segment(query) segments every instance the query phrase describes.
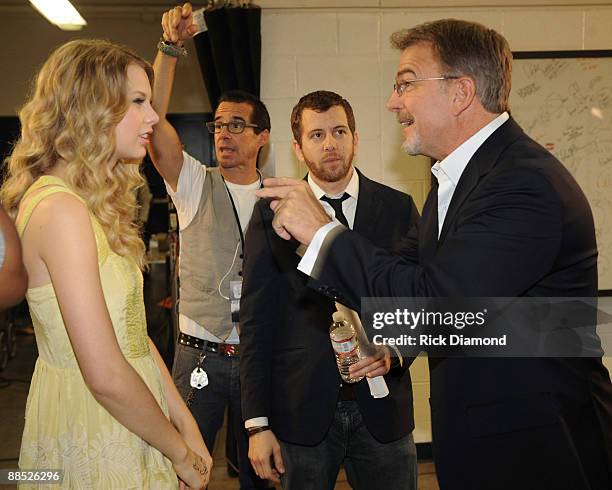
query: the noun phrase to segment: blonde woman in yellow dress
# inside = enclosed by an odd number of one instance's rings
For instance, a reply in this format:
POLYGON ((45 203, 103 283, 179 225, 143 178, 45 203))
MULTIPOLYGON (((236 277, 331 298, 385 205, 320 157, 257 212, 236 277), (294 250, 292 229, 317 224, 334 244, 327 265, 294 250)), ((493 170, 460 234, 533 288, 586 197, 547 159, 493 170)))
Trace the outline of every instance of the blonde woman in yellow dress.
POLYGON ((40 70, 30 99, 20 112, 21 135, 8 161, 8 178, 0 193, 2 203, 16 220, 29 280, 27 296, 39 352, 28 398, 19 465, 22 470, 61 469, 65 472, 62 487, 78 489, 146 489, 205 488, 212 462, 196 424, 177 391, 164 364, 146 332, 141 269, 144 264, 144 246, 132 221, 135 211, 134 190, 144 183, 137 166, 145 154, 149 136, 159 118, 150 105, 152 74, 151 65, 124 48, 101 40, 76 40, 57 48, 40 70))

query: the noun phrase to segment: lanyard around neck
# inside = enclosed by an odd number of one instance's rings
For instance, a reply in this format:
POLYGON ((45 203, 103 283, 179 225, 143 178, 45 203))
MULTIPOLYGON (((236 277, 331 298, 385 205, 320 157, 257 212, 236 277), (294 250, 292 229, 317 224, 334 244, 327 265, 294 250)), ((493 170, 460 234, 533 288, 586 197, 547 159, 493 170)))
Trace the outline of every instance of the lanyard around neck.
MULTIPOLYGON (((237 225, 240 237, 241 249, 241 259, 244 255, 244 234, 241 225, 238 210, 235 203, 231 193, 223 176, 221 174, 221 177, 225 186, 232 208, 236 224, 237 225)), ((257 168, 256 170, 259 177, 259 188, 262 188, 262 182, 263 178, 259 170, 257 168)))

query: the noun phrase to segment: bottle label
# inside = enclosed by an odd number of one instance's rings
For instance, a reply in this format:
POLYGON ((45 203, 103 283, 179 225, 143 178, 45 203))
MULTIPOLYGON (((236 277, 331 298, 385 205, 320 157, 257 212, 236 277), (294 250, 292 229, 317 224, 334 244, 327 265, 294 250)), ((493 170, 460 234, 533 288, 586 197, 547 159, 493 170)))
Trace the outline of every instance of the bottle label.
POLYGON ((339 341, 332 339, 332 345, 334 350, 339 354, 344 354, 349 353, 356 349, 357 343, 353 336, 352 338, 346 339, 339 341))

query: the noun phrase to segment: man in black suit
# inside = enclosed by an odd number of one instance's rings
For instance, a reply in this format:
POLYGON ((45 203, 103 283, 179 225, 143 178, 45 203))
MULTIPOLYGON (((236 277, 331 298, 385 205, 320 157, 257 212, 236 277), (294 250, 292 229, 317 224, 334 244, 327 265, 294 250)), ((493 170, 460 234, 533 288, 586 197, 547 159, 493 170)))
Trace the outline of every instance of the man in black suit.
MULTIPOLYGON (((310 245, 299 268, 317 279, 319 289, 349 304, 358 304, 361 297, 375 296, 384 297, 593 297, 597 295, 597 252, 592 214, 587 201, 574 179, 555 157, 524 134, 507 112, 511 78, 511 52, 503 36, 478 24, 454 20, 439 20, 396 33, 391 40, 401 53, 395 88, 386 106, 395 113, 404 133, 406 153, 427 155, 438 161, 432 169, 437 181, 427 200, 419 228, 417 254, 411 252, 394 257, 356 234, 330 223, 305 186, 290 180, 269 181, 261 196, 275 199, 270 206, 276 211, 273 225, 278 234, 310 245)), ((430 358, 431 403, 434 456, 441 489, 612 489, 612 385, 600 358, 440 358, 430 358)))
MULTIPOLYGON (((243 416, 249 435, 249 456, 258 476, 282 482, 283 489, 333 489, 340 466, 344 462, 349 482, 356 489, 416 489, 416 451, 411 432, 414 428, 410 373, 395 357, 393 367, 388 352, 360 360, 359 367, 370 376, 384 375, 390 395, 374 400, 365 379, 353 384, 342 384, 329 336, 334 302, 308 287, 309 277, 295 269, 300 259, 297 252, 298 242, 281 240, 272 229, 273 213, 265 200, 256 205, 245 240, 244 281, 241 304, 241 380, 243 416)), ((419 218, 415 206, 409 196, 368 179, 352 166, 358 140, 352 108, 346 100, 333 92, 317 91, 304 96, 294 108, 291 118, 296 156, 310 168, 305 182, 334 218, 386 250, 394 247, 419 218)))

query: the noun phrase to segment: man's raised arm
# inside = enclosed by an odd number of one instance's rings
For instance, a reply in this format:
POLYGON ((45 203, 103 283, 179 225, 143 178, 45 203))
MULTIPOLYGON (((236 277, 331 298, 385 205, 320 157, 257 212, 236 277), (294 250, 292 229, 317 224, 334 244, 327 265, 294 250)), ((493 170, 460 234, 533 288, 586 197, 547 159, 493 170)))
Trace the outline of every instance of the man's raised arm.
POLYGON ((156 168, 164 180, 176 191, 179 177, 183 162, 182 147, 178 134, 166 118, 174 81, 176 66, 180 50, 184 41, 189 38, 197 31, 197 27, 193 24, 192 9, 191 4, 187 3, 180 7, 176 7, 164 13, 162 21, 164 43, 158 52, 153 65, 155 76, 152 99, 152 106, 158 114, 160 119, 153 132, 149 149, 150 156, 156 168))

